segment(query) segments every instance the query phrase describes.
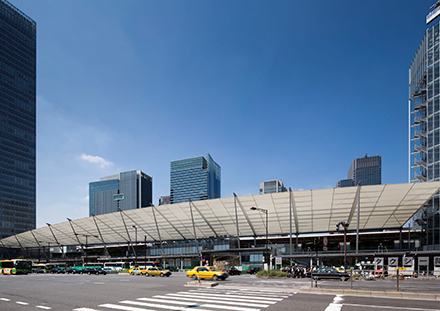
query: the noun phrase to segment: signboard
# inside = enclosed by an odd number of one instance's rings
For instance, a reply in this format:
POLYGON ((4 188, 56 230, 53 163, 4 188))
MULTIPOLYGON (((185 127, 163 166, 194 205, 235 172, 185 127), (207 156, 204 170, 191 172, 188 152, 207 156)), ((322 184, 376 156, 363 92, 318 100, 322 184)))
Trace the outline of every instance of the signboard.
POLYGON ((418 265, 421 266, 428 266, 429 264, 429 257, 419 257, 418 260, 418 265))
POLYGON ((440 266, 440 257, 434 257, 434 266, 440 266))
POLYGON ((124 194, 114 194, 114 200, 116 201, 123 200, 124 198, 124 194))
POLYGON ((394 266, 392 267, 398 266, 398 257, 389 257, 388 260, 388 265, 390 266, 394 266))
POLYGON ((374 260, 374 264, 378 266, 383 266, 384 264, 384 258, 382 257, 376 257, 374 260))
POLYGON ((277 265, 281 265, 282 263, 282 257, 275 257, 275 264, 277 265))
POLYGON ((323 238, 323 243, 324 247, 327 247, 328 245, 328 238, 326 237, 323 238))
POLYGON ((403 266, 412 266, 413 264, 413 259, 415 258, 411 257, 403 257, 403 266))
POLYGON ((406 268, 404 267, 395 267, 395 270, 406 270, 406 268))
POLYGON ((323 249, 325 251, 329 250, 328 249, 328 247, 324 246, 323 249))

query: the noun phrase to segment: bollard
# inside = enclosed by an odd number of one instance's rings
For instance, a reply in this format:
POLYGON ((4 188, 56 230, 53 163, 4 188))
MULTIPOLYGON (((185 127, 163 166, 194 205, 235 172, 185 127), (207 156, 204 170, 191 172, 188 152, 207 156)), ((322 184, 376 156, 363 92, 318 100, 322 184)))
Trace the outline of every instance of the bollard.
POLYGON ((397 266, 396 270, 397 268, 397 291, 399 292, 400 291, 399 286, 399 272, 400 270, 397 266))
POLYGON ((353 290, 353 281, 352 277, 353 271, 351 268, 350 273, 350 290, 353 290))
POLYGON ((312 270, 310 275, 311 277, 311 287, 313 287, 313 273, 312 270))

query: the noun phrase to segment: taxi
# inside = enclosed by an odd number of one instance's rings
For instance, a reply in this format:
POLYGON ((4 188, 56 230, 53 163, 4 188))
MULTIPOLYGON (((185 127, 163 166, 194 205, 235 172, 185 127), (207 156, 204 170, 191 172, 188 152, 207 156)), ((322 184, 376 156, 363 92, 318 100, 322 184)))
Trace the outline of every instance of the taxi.
POLYGON ((211 267, 201 266, 196 266, 191 270, 187 271, 187 277, 189 277, 193 279, 198 279, 196 278, 203 279, 211 279, 215 281, 220 279, 221 280, 225 280, 228 276, 228 274, 224 272, 215 270, 211 267))
POLYGON ((168 270, 164 270, 160 268, 156 267, 147 267, 146 269, 142 269, 140 272, 141 275, 150 276, 156 276, 165 277, 163 276, 169 277, 172 273, 168 270))
POLYGON ((129 274, 132 275, 140 275, 142 274, 140 268, 136 267, 132 268, 129 269, 129 274))

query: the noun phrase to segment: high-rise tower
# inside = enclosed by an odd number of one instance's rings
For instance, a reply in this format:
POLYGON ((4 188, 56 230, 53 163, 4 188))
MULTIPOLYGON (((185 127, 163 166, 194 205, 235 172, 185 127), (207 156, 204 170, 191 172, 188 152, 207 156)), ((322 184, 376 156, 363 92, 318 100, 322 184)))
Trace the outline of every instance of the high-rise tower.
MULTIPOLYGON (((440 32, 440 25, 437 17, 440 15, 440 0, 431 7, 432 11, 428 14, 426 21, 428 26, 409 68, 409 84, 410 144, 410 154, 409 177, 411 182, 440 181, 440 32)), ((423 232, 419 237, 426 250, 440 245, 439 214, 439 194, 435 194, 416 214, 413 219, 413 226, 423 232)))
POLYGON ((206 157, 201 156, 187 159, 172 161, 171 163, 170 180, 170 190, 171 204, 175 203, 186 202, 190 199, 194 201, 220 198, 221 168, 212 158, 208 152, 206 157))
POLYGON ((16 234, 36 228, 36 23, 6 0, 0 0, 0 238, 16 234))

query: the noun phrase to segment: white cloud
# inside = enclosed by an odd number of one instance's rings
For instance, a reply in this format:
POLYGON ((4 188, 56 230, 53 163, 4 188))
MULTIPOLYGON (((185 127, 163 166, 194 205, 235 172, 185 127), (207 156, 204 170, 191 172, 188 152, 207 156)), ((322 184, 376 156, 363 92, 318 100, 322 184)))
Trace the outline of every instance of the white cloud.
POLYGON ((94 156, 83 154, 80 157, 80 159, 91 163, 97 164, 102 168, 103 168, 114 165, 113 164, 113 163, 103 158, 98 156, 94 156))

